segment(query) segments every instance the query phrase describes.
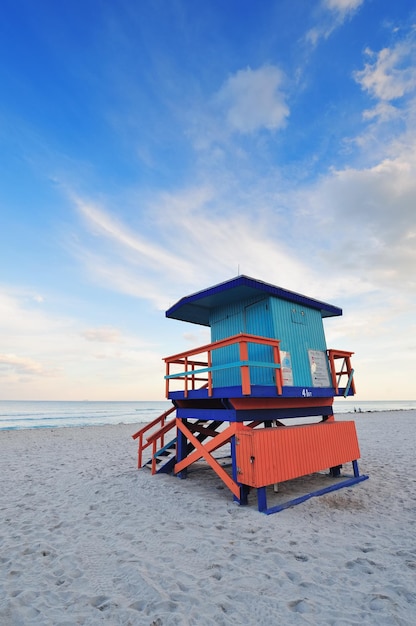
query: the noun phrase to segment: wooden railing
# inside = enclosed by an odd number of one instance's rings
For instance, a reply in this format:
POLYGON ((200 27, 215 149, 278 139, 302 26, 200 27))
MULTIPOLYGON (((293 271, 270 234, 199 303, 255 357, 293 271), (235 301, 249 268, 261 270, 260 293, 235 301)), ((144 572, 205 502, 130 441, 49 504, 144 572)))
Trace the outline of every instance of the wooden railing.
POLYGON ((343 394, 346 397, 349 393, 350 388, 353 396, 356 393, 354 379, 353 381, 354 370, 351 365, 351 356, 355 353, 333 349, 329 349, 327 352, 328 356, 333 387, 334 387, 336 395, 340 395, 340 387, 341 379, 344 378, 345 384, 345 388, 343 394))
MULTIPOLYGON (((153 437, 158 434, 161 441, 161 446, 164 447, 164 438, 166 422, 166 418, 177 409, 173 406, 168 410, 164 412, 164 413, 132 435, 133 440, 138 439, 138 468, 142 468, 142 456, 143 450, 152 445, 154 440, 153 437), (159 426, 158 430, 148 435, 145 441, 144 437, 145 434, 152 430, 159 426)), ((175 421, 174 419, 169 422, 171 425, 169 429, 174 425, 175 421)))
POLYGON ((176 438, 165 446, 164 439, 166 433, 176 426, 176 419, 172 419, 172 420, 168 422, 160 429, 148 437, 147 441, 147 445, 152 445, 152 454, 151 473, 154 474, 156 473, 157 463, 157 452, 162 452, 164 448, 170 447, 176 442, 176 438), (158 444, 159 439, 160 443, 158 444))
POLYGON ((165 358, 166 368, 166 397, 169 398, 170 388, 170 382, 174 380, 184 380, 184 398, 188 397, 189 390, 195 390, 198 382, 204 383, 200 388, 206 387, 208 391, 208 397, 212 396, 213 385, 212 376, 213 371, 225 370, 233 368, 239 368, 242 391, 243 395, 251 395, 250 368, 254 367, 271 368, 275 370, 275 381, 278 395, 282 395, 282 377, 279 340, 243 333, 165 358), (233 362, 212 366, 212 355, 214 351, 235 344, 239 346, 239 360, 233 362), (272 348, 273 358, 272 362, 248 360, 248 344, 255 344, 268 346, 272 348), (171 365, 181 366, 181 372, 172 373, 171 365), (205 359, 199 358, 195 359, 191 357, 199 357, 206 353, 205 359))

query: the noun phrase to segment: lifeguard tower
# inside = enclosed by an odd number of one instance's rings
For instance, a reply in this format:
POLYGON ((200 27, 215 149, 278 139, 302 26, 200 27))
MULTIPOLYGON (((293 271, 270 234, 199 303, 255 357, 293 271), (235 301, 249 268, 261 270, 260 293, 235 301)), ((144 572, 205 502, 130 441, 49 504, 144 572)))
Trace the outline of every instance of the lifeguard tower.
POLYGON ((138 467, 143 467, 143 450, 152 446, 150 465, 153 473, 168 472, 185 479, 188 470, 194 463, 204 460, 230 490, 238 503, 247 505, 249 490, 257 489, 258 510, 270 514, 314 496, 352 485, 369 477, 359 474, 358 461, 360 454, 354 421, 335 421, 333 413, 333 397, 354 395, 355 389, 350 352, 326 348, 323 318, 342 315, 342 310, 334 306, 240 274, 240 276, 183 298, 166 312, 166 317, 211 327, 211 343, 166 358, 166 397, 172 401, 172 408, 132 436, 138 440, 138 467), (333 480, 329 485, 273 507, 267 507, 267 490, 270 486, 325 470, 333 480), (227 444, 231 455, 230 471, 219 462, 217 451, 227 444), (352 463, 352 476, 341 475, 342 466, 352 463))

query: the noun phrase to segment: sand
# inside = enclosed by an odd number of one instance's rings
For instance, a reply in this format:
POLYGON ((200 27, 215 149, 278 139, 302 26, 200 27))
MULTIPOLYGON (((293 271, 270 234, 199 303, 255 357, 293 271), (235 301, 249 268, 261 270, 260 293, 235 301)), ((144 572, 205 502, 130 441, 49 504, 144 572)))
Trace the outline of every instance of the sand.
POLYGON ((136 444, 130 437, 140 426, 129 425, 0 432, 0 622, 2 626, 111 624, 155 626, 182 625, 360 624, 413 625, 416 619, 416 461, 416 410, 354 415, 361 449, 360 470, 371 478, 351 488, 337 491, 270 516, 258 512, 254 493, 247 508, 234 504, 230 493, 210 470, 194 471, 184 480, 136 469, 136 444))

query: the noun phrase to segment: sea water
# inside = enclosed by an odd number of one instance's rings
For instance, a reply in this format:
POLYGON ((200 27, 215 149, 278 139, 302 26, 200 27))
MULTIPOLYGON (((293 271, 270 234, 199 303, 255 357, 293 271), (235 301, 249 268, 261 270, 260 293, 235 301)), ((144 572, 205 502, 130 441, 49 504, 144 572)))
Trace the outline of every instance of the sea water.
MULTIPOLYGON (((147 423, 156 418, 172 406, 169 401, 115 401, 111 402, 101 401, 0 401, 0 430, 12 430, 32 428, 48 428, 103 425, 112 424, 147 423)), ((334 408, 335 414, 348 413, 362 413, 378 411, 395 411, 416 409, 416 401, 364 401, 360 402, 354 399, 340 399, 334 399, 334 408)))
POLYGON ((171 403, 166 401, 155 402, 137 401, 54 401, 0 401, 0 430, 36 428, 47 428, 106 425, 111 424, 148 423, 170 408, 171 403))

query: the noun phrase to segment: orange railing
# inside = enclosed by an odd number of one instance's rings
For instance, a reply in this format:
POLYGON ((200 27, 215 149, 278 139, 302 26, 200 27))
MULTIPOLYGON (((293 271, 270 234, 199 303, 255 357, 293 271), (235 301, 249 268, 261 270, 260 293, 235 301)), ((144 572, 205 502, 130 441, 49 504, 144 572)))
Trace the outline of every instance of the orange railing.
POLYGON ((165 358, 166 368, 166 397, 169 397, 170 387, 170 382, 174 380, 184 380, 184 397, 188 397, 189 390, 195 390, 197 381, 204 383, 200 388, 206 387, 208 391, 208 396, 212 396, 213 385, 212 378, 212 371, 239 368, 242 391, 243 395, 251 395, 250 368, 254 367, 271 368, 276 371, 275 380, 278 395, 282 395, 282 378, 279 340, 243 333, 165 358), (235 344, 239 345, 239 361, 212 366, 212 355, 214 351, 235 344), (273 362, 254 361, 248 359, 248 344, 271 346, 273 354, 273 362), (172 373, 171 365, 181 366, 181 372, 172 373), (194 359, 190 357, 199 357, 206 353, 205 359, 194 359))
MULTIPOLYGON (((172 420, 168 422, 159 430, 148 437, 147 441, 147 445, 153 444, 152 451, 151 473, 154 474, 156 473, 157 463, 157 459, 156 459, 158 448, 160 453, 165 446, 164 441, 165 434, 169 431, 176 426, 176 419, 172 419, 172 420), (160 444, 157 443, 160 439, 160 444)), ((173 442, 176 443, 176 439, 166 444, 166 448, 171 446, 173 442)))
MULTIPOLYGON (((166 418, 177 409, 173 405, 172 407, 154 420, 142 428, 131 436, 134 440, 138 439, 138 468, 142 468, 142 452, 148 447, 153 444, 154 436, 157 435, 161 440, 161 446, 164 447, 164 438, 166 422, 166 418), (144 439, 145 434, 157 426, 159 426, 158 430, 148 435, 145 441, 144 439)), ((167 423, 171 426, 166 430, 169 430, 175 423, 175 419, 174 419, 167 423)))
POLYGON ((354 370, 351 365, 351 356, 355 353, 333 349, 329 349, 327 352, 328 356, 333 387, 334 387, 336 395, 340 395, 340 386, 341 380, 344 376, 345 385, 344 396, 348 396, 349 389, 351 389, 353 396, 356 392, 353 378, 354 370))

